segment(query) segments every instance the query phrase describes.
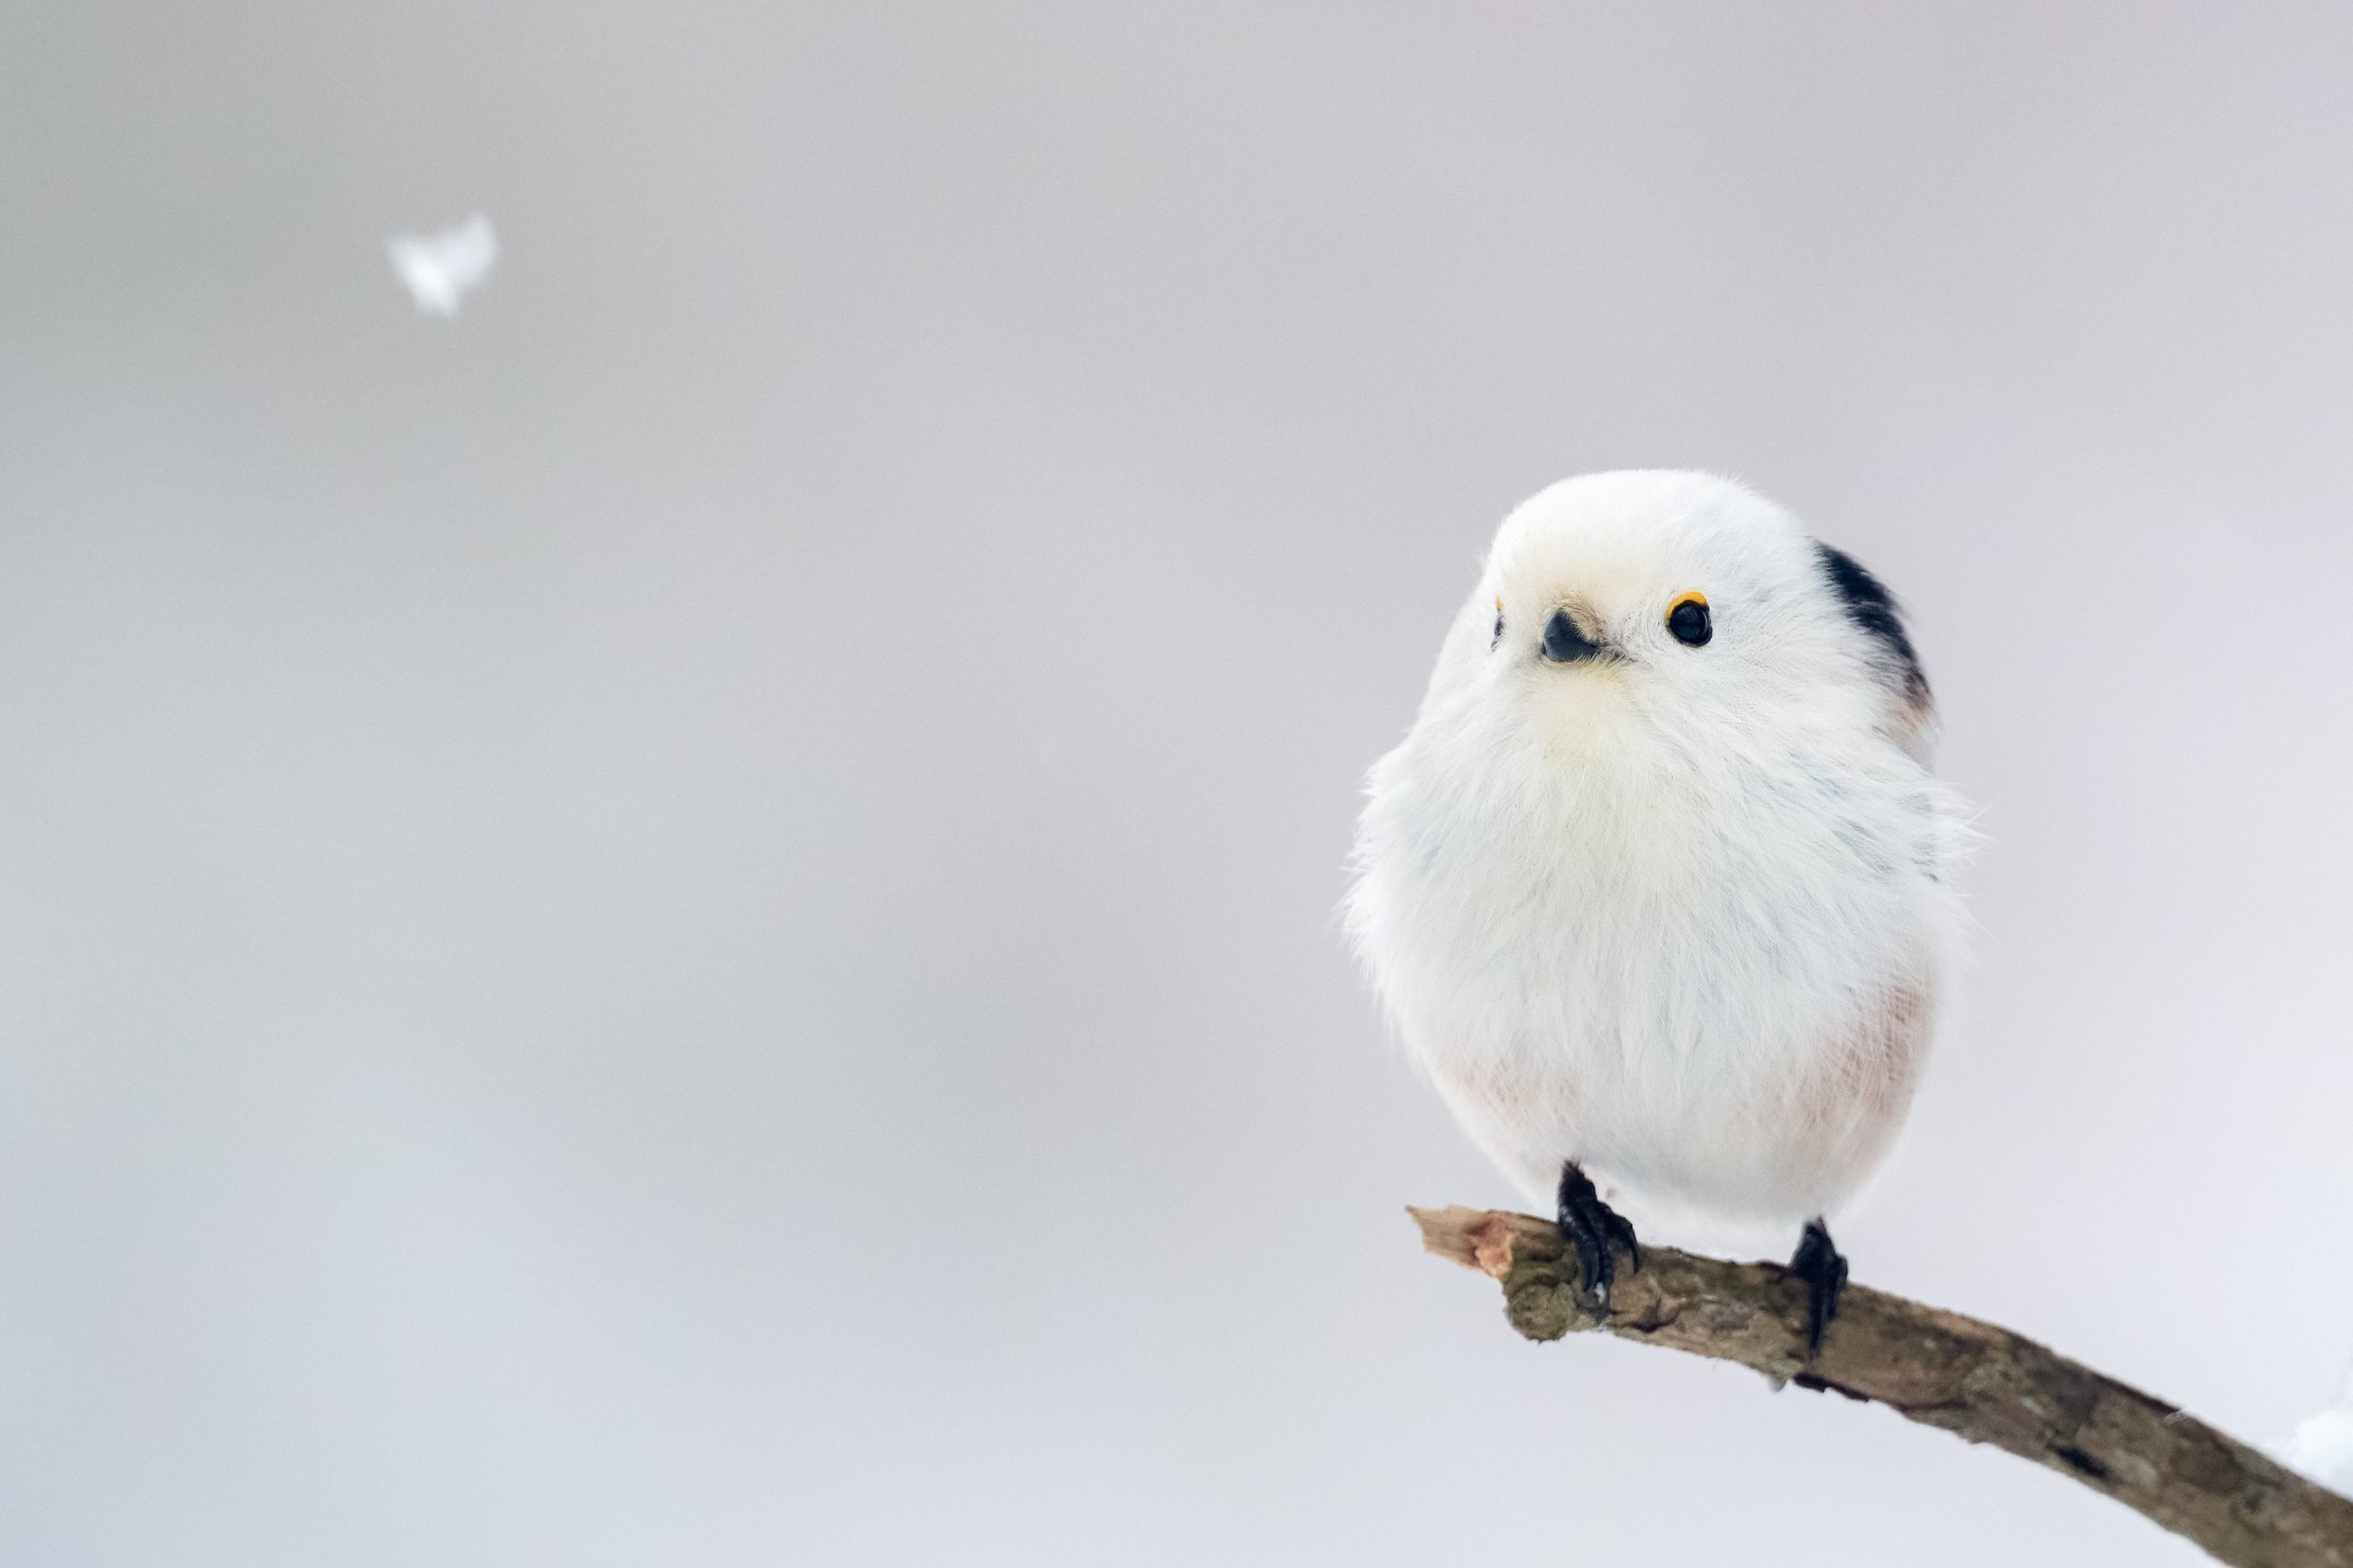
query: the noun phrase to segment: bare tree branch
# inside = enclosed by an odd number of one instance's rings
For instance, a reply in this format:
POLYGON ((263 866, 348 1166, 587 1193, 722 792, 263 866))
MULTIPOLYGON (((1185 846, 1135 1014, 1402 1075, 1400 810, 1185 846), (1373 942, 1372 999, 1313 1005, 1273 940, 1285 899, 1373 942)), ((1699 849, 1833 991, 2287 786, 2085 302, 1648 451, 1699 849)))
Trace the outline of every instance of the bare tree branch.
POLYGON ((1527 1338, 1544 1342, 1590 1329, 1745 1366, 1771 1379, 1886 1404, 1906 1417, 2034 1460, 2123 1504, 2237 1568, 2353 1568, 2353 1505, 2172 1406, 2093 1371, 2008 1330, 1859 1286, 1849 1288, 1815 1366, 1803 1361, 1804 1288, 1771 1264, 1745 1264, 1645 1246, 1639 1273, 1620 1269, 1606 1319, 1597 1314, 1553 1223, 1529 1216, 1454 1207, 1411 1210, 1429 1252, 1487 1274, 1503 1284, 1508 1320, 1527 1338))

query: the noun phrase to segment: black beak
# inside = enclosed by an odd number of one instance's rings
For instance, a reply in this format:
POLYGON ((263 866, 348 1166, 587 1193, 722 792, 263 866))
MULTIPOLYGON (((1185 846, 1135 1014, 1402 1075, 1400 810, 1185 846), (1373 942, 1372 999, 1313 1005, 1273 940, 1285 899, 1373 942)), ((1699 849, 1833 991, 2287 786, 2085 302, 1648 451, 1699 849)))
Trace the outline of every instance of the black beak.
POLYGON ((1601 645, 1586 638, 1579 631, 1566 608, 1555 610, 1546 624, 1541 647, 1542 655, 1549 661, 1564 664, 1592 659, 1602 652, 1601 645))

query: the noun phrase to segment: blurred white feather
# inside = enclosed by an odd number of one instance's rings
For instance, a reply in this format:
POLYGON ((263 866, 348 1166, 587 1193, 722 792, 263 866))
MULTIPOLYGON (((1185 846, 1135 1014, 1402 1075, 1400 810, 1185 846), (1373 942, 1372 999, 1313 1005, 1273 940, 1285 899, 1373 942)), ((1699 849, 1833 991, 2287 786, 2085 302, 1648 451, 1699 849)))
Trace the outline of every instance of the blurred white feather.
POLYGON ((498 243, 487 216, 479 212, 462 223, 428 236, 397 235, 388 244, 392 265, 413 295, 420 312, 453 317, 463 296, 486 278, 498 257, 498 243))
POLYGON ((2348 1496, 2353 1496, 2353 1372, 2349 1372, 2336 1403, 2301 1423, 2287 1441, 2273 1451, 2279 1460, 2312 1480, 2348 1496))

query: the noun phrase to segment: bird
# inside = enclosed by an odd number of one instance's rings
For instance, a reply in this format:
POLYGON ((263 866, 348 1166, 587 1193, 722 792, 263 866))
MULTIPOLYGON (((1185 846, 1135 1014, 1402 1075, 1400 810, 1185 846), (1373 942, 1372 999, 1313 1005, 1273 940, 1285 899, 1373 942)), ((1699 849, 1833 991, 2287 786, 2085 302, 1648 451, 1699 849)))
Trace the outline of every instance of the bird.
POLYGON ((1806 1356, 1818 1355, 1850 1272, 1827 1221, 1882 1162, 1909 1110, 1968 933, 1956 874, 1974 842, 1968 807, 1931 769, 1938 714, 1899 601, 1860 562, 1813 538, 1790 513, 1739 483, 1702 472, 1630 469, 1555 483, 1509 512, 1497 529, 1473 589, 1449 626, 1410 732, 1370 769, 1342 920, 1385 1014, 1461 1127, 1506 1179, 1552 1210, 1586 1290, 1606 1312, 1621 1248, 1639 1270, 1642 1244, 1619 1203, 1743 1226, 1799 1226, 1787 1273, 1804 1284, 1806 1356))

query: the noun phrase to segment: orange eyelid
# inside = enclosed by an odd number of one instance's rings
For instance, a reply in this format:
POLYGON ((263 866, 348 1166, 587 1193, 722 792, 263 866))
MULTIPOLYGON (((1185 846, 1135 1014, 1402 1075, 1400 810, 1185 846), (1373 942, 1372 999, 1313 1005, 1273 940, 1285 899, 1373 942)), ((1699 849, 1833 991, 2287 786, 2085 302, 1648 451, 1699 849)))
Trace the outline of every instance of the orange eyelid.
POLYGON ((1708 608, 1708 601, 1704 594, 1695 590, 1677 596, 1670 604, 1665 615, 1671 618, 1677 609, 1687 604, 1695 604, 1703 608, 1708 608))

